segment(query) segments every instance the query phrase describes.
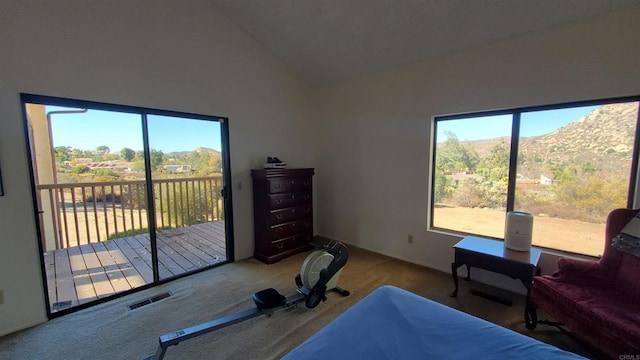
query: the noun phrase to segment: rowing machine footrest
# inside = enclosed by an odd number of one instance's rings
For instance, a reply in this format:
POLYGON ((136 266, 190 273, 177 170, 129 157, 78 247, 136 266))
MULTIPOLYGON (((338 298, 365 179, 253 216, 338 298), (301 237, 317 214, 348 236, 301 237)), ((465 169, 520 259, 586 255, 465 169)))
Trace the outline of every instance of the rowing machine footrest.
POLYGON ((275 308, 283 306, 286 304, 286 297, 282 295, 276 290, 272 288, 269 288, 258 292, 253 295, 253 299, 258 309, 262 310, 266 310, 275 308))

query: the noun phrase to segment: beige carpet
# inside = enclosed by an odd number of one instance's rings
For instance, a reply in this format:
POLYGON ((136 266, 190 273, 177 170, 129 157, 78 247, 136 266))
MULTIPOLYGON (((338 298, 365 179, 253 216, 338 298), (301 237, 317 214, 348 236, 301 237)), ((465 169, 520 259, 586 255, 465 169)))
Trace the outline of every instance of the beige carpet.
MULTIPOLYGON (((298 273, 307 253, 294 256, 272 265, 266 265, 254 259, 250 259, 222 266, 103 304, 52 320, 42 325, 0 338, 0 359, 140 359, 156 351, 159 335, 207 321, 253 307, 252 293, 272 286, 284 295, 295 294, 294 276, 298 273), (138 301, 166 291, 173 293, 170 297, 132 311, 127 306, 138 301)), ((351 292, 351 296, 343 297, 336 293, 328 293, 328 300, 314 309, 308 309, 302 304, 294 311, 280 312, 268 318, 263 316, 190 340, 169 348, 165 359, 278 359, 380 285, 394 285, 565 349, 592 358, 598 355, 557 330, 547 326, 540 326, 534 331, 527 330, 524 325, 523 315, 524 297, 513 294, 514 306, 506 306, 471 294, 470 289, 477 283, 462 281, 458 298, 451 298, 447 295, 453 288, 451 275, 409 264, 363 250, 351 247, 349 259, 338 284, 351 292)))

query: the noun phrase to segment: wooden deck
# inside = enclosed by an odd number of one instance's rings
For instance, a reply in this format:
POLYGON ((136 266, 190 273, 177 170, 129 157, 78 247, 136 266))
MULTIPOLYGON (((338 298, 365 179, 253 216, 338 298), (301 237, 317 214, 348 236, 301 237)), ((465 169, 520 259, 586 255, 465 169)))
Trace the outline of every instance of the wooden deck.
MULTIPOLYGON (((51 309, 54 312, 147 284, 153 281, 149 234, 143 234, 134 236, 51 251, 44 254, 51 309)), ((164 279, 188 272, 226 260, 225 228, 224 221, 215 221, 181 228, 160 230, 157 235, 159 268, 160 279, 164 279)))

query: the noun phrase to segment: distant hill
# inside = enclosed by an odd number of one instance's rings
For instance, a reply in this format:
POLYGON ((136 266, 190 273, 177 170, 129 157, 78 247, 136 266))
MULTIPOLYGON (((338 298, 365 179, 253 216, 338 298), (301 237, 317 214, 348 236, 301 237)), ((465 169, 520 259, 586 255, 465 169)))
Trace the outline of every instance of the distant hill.
MULTIPOLYGON (((601 174, 620 174, 628 171, 628 167, 633 155, 633 146, 638 108, 638 102, 609 105, 605 105, 553 132, 539 136, 521 138, 519 145, 520 156, 519 161, 520 165, 519 172, 529 177, 535 177, 540 175, 541 169, 550 164, 574 164, 582 166, 588 163, 601 174)), ((463 142, 472 146, 481 157, 486 156, 490 148, 500 142, 508 142, 509 138, 502 137, 491 139, 463 142)))
POLYGON ((180 157, 185 156, 190 154, 194 151, 198 153, 209 153, 219 157, 220 153, 220 152, 216 150, 211 148, 202 147, 198 147, 193 150, 189 151, 182 151, 172 152, 165 154, 166 156, 171 157, 180 157))
POLYGON ((541 136, 526 138, 522 138, 520 142, 520 152, 527 158, 537 159, 543 163, 565 163, 584 164, 590 162, 597 169, 606 173, 618 173, 624 168, 628 169, 628 165, 632 158, 636 123, 637 119, 638 103, 626 103, 622 104, 605 105, 595 110, 589 114, 551 133, 541 136))

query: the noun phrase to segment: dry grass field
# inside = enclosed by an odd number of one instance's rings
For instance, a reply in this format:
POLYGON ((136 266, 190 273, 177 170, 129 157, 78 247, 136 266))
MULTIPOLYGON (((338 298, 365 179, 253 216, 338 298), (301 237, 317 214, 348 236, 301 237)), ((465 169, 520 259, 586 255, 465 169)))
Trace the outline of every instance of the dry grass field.
MULTIPOLYGON (((539 216, 534 215, 533 243, 537 246, 556 249, 594 256, 601 255, 604 248, 605 223, 592 223, 539 216)), ((435 209, 434 226, 439 228, 454 229, 465 232, 499 238, 504 238, 504 230, 505 215, 504 211, 479 208, 451 208, 444 207, 435 209)))

